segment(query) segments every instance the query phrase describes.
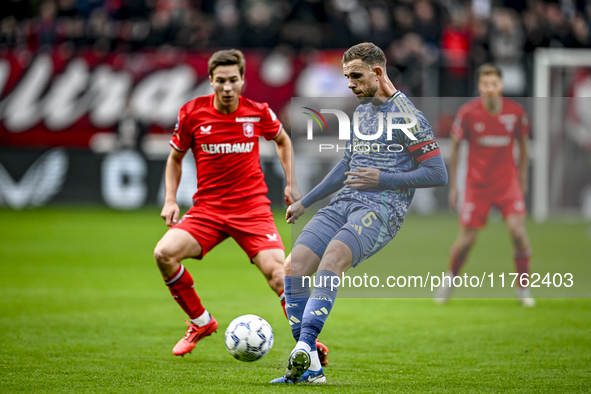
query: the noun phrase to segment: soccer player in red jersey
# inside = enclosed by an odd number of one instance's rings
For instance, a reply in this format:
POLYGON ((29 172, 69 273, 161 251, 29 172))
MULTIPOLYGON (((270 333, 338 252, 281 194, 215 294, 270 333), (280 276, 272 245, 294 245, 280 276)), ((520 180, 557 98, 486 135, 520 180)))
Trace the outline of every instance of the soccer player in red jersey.
MULTIPOLYGON (((522 305, 530 307, 535 306, 535 301, 531 296, 529 288, 521 286, 520 275, 529 273, 531 249, 525 226, 526 209, 524 199, 527 192, 528 162, 528 120, 524 108, 514 101, 502 97, 503 87, 500 70, 495 65, 485 64, 478 69, 478 89, 481 96, 465 104, 458 110, 451 132, 451 149, 449 203, 452 210, 456 209, 458 198, 456 179, 459 146, 460 140, 465 139, 469 145, 468 165, 465 194, 459 213, 460 232, 451 249, 448 277, 452 278, 459 273, 477 238, 479 230, 485 226, 491 206, 496 206, 502 214, 514 246, 514 261, 518 275, 517 297, 522 305), (512 153, 515 140, 519 148, 519 164, 517 167, 512 153)), ((438 303, 445 303, 450 297, 453 286, 447 279, 434 297, 438 303)))
POLYGON ((266 103, 255 102, 240 95, 244 82, 245 64, 243 54, 237 50, 225 50, 214 53, 208 63, 210 81, 214 94, 196 98, 181 107, 171 142, 172 149, 168 158, 165 173, 165 202, 160 215, 170 228, 158 243, 154 252, 156 263, 173 297, 189 317, 187 333, 173 348, 173 355, 183 355, 192 351, 198 341, 217 330, 218 323, 203 306, 194 288, 193 279, 181 262, 185 258, 201 259, 214 247, 228 237, 233 237, 265 277, 272 290, 278 294, 284 308, 283 281, 284 246, 277 230, 266 194, 268 191, 260 165, 258 138, 262 136, 276 143, 279 158, 285 172, 287 184, 284 191, 285 201, 288 205, 300 199, 301 195, 291 175, 291 140, 276 116, 266 103), (189 148, 193 153, 197 168, 198 188, 193 200, 194 204, 180 220, 176 196, 181 177, 182 161, 189 148))

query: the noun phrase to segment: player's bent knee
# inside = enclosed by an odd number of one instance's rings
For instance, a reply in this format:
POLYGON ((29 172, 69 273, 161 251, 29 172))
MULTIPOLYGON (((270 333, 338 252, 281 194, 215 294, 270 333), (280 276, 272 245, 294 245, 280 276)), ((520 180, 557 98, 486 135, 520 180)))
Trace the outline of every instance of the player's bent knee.
POLYGON ((155 259, 159 266, 175 265, 182 260, 188 257, 194 257, 201 256, 202 252, 202 248, 198 241, 190 234, 183 230, 170 229, 158 243, 155 249, 154 254, 155 259))
POLYGON ((339 275, 347 270, 351 265, 353 256, 351 251, 347 245, 339 241, 335 241, 341 244, 337 247, 333 245, 328 248, 322 258, 320 265, 319 270, 326 270, 330 271, 339 275))
POLYGON ((525 226, 521 223, 511 223, 507 225, 510 235, 515 242, 517 242, 526 238, 526 233, 525 226))
POLYGON ((159 267, 164 268, 175 264, 175 262, 178 262, 171 250, 165 245, 159 243, 156 247, 154 251, 154 257, 156 262, 159 267))
POLYGON ((473 246, 475 242, 477 237, 478 231, 474 229, 465 229, 461 234, 459 241, 459 249, 466 251, 470 250, 473 246))
POLYGON ((515 241, 513 242, 520 242, 525 239, 525 232, 521 230, 517 229, 510 231, 512 239, 515 241))
POLYGON ((475 237, 468 237, 464 239, 463 239, 460 245, 460 248, 458 248, 462 251, 469 251, 473 246, 475 242, 475 237))
POLYGON ((523 228, 523 230, 518 230, 510 233, 514 244, 517 248, 523 250, 523 249, 527 249, 529 243, 527 237, 526 232, 523 228))

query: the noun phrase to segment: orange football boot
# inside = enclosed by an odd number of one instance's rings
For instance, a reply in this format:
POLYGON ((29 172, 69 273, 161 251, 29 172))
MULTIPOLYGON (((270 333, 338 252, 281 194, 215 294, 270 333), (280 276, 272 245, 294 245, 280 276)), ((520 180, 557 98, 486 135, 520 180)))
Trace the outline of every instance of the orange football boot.
POLYGON ((328 365, 328 356, 329 350, 327 346, 317 340, 316 339, 316 343, 318 355, 321 365, 324 366, 328 365))
POLYGON ((172 351, 173 354, 182 356, 187 353, 190 353, 195 347, 197 343, 202 339, 210 335, 218 329, 218 323, 212 315, 211 317, 210 322, 204 326, 198 326, 197 324, 193 324, 186 320, 188 327, 186 334, 174 347, 172 351))

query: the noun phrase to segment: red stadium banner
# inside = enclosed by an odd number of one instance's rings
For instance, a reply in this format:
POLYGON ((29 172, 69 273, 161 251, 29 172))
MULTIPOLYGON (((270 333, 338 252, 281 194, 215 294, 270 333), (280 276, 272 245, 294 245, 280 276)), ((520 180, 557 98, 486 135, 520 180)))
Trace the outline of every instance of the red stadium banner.
MULTIPOLYGON (((50 203, 102 203, 117 209, 135 209, 147 204, 161 205, 164 191, 164 167, 171 148, 168 143, 181 105, 195 97, 211 93, 207 62, 213 51, 198 52, 167 48, 151 51, 99 53, 92 51, 68 52, 59 47, 48 51, 0 50, 0 207, 19 209, 40 206, 50 203)), ((289 131, 289 107, 292 97, 300 95, 326 97, 350 94, 343 79, 341 65, 342 50, 311 52, 301 56, 280 49, 270 52, 257 50, 245 51, 246 69, 243 95, 256 101, 269 103, 289 131)), ((283 205, 283 172, 277 167, 275 147, 261 144, 261 162, 269 190, 268 196, 273 203, 283 205)), ((179 204, 190 207, 196 186, 193 160, 185 160, 179 194, 179 204)))
MULTIPOLYGON (((65 147, 90 148, 94 134, 115 131, 129 104, 134 117, 151 133, 171 132, 180 106, 194 97, 210 93, 207 64, 211 52, 190 52, 171 48, 155 51, 112 53, 102 55, 88 50, 73 54, 57 50, 47 52, 9 51, 0 54, 0 146, 25 147, 65 147)), ((279 113, 294 94, 295 83, 304 63, 296 57, 274 54, 266 55, 259 51, 245 51, 246 67, 244 95, 256 101, 267 102, 279 113)))

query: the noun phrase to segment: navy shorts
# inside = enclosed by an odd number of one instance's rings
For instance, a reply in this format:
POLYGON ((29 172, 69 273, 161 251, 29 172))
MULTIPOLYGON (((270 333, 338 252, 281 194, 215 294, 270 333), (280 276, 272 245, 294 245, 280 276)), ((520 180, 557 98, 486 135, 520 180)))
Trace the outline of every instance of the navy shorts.
POLYGON ((349 200, 339 200, 318 211, 306 225, 297 239, 294 246, 299 244, 307 246, 321 259, 330 241, 336 239, 342 241, 351 249, 353 256, 352 266, 354 267, 380 250, 393 238, 389 231, 385 220, 378 214, 359 201, 349 200))

